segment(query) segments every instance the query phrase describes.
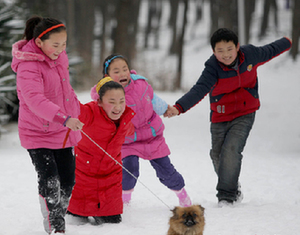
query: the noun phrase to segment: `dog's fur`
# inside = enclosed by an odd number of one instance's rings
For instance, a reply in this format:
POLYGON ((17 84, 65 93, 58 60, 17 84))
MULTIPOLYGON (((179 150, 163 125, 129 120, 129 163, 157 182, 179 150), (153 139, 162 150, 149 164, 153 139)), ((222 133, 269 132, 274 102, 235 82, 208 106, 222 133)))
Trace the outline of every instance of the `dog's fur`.
POLYGON ((173 214, 169 221, 169 225, 170 225, 167 235, 203 235, 204 228, 205 224, 204 211, 205 209, 200 205, 193 205, 189 207, 176 207, 172 210, 173 214))

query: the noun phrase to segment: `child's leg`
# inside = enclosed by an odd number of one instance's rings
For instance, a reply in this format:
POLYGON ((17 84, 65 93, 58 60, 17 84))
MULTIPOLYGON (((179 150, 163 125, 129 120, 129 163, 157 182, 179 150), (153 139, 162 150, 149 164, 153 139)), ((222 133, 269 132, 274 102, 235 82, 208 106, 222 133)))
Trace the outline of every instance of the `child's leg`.
POLYGON ((57 166, 60 179, 60 189, 61 195, 60 200, 62 211, 61 210, 62 216, 65 216, 69 203, 69 202, 73 187, 75 183, 75 156, 73 155, 72 148, 67 148, 63 149, 55 150, 55 158, 57 166))
POLYGON ((234 120, 230 122, 218 123, 211 123, 212 143, 211 158, 212 158, 215 170, 218 176, 218 183, 217 188, 218 192, 217 196, 219 201, 224 200, 231 202, 237 201, 238 191, 238 182, 241 168, 242 160, 242 152, 246 143, 249 133, 254 123, 255 113, 252 113, 247 115, 239 117, 234 120))
POLYGON ((159 178, 160 182, 175 192, 179 199, 180 205, 183 206, 189 206, 191 205, 191 201, 184 188, 185 185, 184 180, 182 176, 174 167, 171 163, 169 158, 167 155, 166 157, 150 160, 151 165, 152 165, 156 172, 157 177, 159 178))
POLYGON ((137 181, 138 180, 135 179, 139 177, 139 160, 138 156, 132 155, 130 156, 128 156, 122 159, 123 167, 128 170, 131 174, 133 174, 136 178, 135 178, 131 175, 125 170, 123 168, 123 173, 122 171, 123 176, 122 183, 122 188, 123 190, 122 195, 123 203, 127 204, 130 202, 131 198, 131 194, 135 186, 137 181))
POLYGON ((170 159, 167 155, 166 157, 150 160, 151 166, 155 169, 157 177, 159 178, 160 182, 172 190, 181 190, 185 185, 184 180, 182 176, 175 168, 170 161, 170 159))
MULTIPOLYGON (((44 218, 44 227, 46 232, 51 233, 52 230, 61 231, 65 230, 65 223, 64 216, 65 210, 63 210, 61 203, 61 185, 60 178, 56 161, 55 150, 47 149, 32 149, 28 151, 30 155, 34 166, 38 175, 38 189, 40 197, 41 210, 44 218)), ((74 184, 74 180, 72 186, 72 188, 74 184)), ((74 160, 74 156, 72 159, 74 160)))

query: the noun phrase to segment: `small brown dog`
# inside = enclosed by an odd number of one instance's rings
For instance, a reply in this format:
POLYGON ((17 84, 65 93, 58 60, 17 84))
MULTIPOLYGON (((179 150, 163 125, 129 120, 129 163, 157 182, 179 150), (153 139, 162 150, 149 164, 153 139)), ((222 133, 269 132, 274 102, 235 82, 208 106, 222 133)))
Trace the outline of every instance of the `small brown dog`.
POLYGON ((204 208, 200 205, 192 205, 194 206, 186 207, 176 207, 172 210, 173 214, 169 221, 169 225, 170 225, 167 235, 203 235, 204 228, 205 224, 204 212, 205 208, 204 208))

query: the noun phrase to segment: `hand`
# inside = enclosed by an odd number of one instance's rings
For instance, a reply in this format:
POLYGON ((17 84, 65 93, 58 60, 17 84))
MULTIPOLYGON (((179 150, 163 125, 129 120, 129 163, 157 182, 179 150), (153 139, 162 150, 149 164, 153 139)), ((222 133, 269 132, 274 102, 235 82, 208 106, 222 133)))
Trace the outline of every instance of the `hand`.
POLYGON ((164 117, 168 117, 169 118, 175 116, 179 114, 179 111, 173 106, 168 105, 168 108, 164 114, 164 117))
POLYGON ((76 131, 81 130, 84 124, 77 119, 75 118, 69 118, 66 123, 65 125, 73 131, 76 131))

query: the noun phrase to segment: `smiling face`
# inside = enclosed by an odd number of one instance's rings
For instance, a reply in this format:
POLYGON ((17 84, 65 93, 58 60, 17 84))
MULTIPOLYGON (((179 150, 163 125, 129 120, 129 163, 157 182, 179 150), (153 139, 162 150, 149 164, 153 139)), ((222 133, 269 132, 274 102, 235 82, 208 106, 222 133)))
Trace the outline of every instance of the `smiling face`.
POLYGON ((227 42, 225 41, 221 41, 215 44, 214 52, 213 50, 215 57, 216 55, 217 60, 226 65, 228 65, 232 64, 235 60, 238 54, 239 48, 239 43, 236 47, 235 44, 231 41, 227 42))
POLYGON ((120 89, 115 89, 107 90, 103 96, 101 100, 98 101, 98 105, 101 106, 106 113, 110 119, 114 120, 118 120, 124 112, 126 104, 125 99, 125 95, 123 90, 122 88, 120 89))
POLYGON ((126 87, 128 84, 130 80, 130 71, 128 66, 126 62, 121 58, 115 58, 110 64, 108 70, 108 74, 114 81, 119 83, 120 84, 124 87, 126 87))
POLYGON ((66 49, 67 35, 66 30, 65 32, 64 30, 59 32, 51 34, 48 39, 42 41, 40 38, 36 38, 35 43, 36 41, 36 44, 50 59, 55 60, 58 58, 59 54, 65 50, 66 49))

